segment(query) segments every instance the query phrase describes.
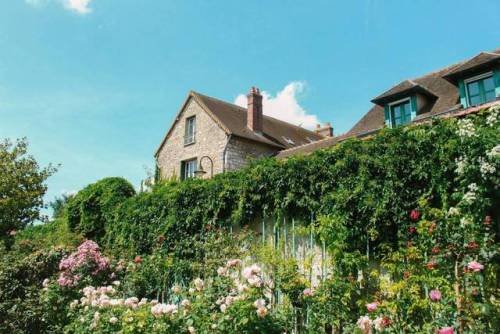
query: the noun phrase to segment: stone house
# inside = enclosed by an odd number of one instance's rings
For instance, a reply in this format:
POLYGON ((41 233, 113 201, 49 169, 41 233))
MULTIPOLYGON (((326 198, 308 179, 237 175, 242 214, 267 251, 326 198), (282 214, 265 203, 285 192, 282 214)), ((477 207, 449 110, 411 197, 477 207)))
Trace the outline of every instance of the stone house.
POLYGON ((331 126, 319 127, 314 131, 310 131, 301 127, 267 116, 263 115, 262 96, 257 88, 252 88, 247 96, 249 105, 246 109, 239 106, 191 91, 186 98, 173 122, 157 150, 155 156, 160 175, 162 179, 174 177, 184 179, 195 176, 195 171, 204 171, 203 178, 220 173, 241 168, 247 165, 250 160, 265 157, 274 156, 280 151, 317 141, 333 134, 331 126))

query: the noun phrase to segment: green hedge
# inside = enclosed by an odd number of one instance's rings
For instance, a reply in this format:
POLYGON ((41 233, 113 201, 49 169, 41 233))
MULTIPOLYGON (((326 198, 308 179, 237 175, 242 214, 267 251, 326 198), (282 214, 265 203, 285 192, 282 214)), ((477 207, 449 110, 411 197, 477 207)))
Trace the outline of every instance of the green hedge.
MULTIPOLYGON (((457 131, 457 119, 434 121, 425 125, 385 129, 368 140, 352 139, 329 149, 319 151, 309 156, 295 157, 282 161, 274 159, 262 160, 243 170, 218 175, 210 180, 190 180, 182 182, 171 182, 154 187, 152 192, 139 194, 126 200, 114 217, 114 222, 108 226, 106 237, 108 248, 112 247, 114 252, 148 253, 158 245, 158 239, 164 240, 161 245, 183 257, 194 256, 195 250, 190 247, 193 242, 203 237, 204 233, 216 227, 248 223, 262 215, 281 217, 285 216, 308 219, 313 214, 318 217, 328 215, 343 222, 346 226, 351 251, 357 250, 364 252, 368 241, 373 250, 397 247, 399 240, 398 231, 403 230, 408 222, 408 212, 417 206, 417 201, 424 196, 430 199, 429 205, 440 207, 450 199, 450 195, 458 184, 454 181, 456 164, 462 146, 457 131)), ((498 125, 483 131, 475 144, 478 151, 491 149, 492 143, 499 141, 498 125)), ((471 116, 478 126, 484 126, 484 116, 471 116)), ((327 235, 332 231, 324 230, 322 234, 327 235)))
POLYGON ((87 238, 99 241, 104 236, 107 225, 113 222, 113 216, 115 209, 127 199, 131 197, 135 194, 135 190, 131 184, 123 178, 113 177, 103 179, 95 183, 89 185, 82 190, 73 198, 69 201, 67 209, 68 213, 68 224, 71 230, 81 233, 87 238))

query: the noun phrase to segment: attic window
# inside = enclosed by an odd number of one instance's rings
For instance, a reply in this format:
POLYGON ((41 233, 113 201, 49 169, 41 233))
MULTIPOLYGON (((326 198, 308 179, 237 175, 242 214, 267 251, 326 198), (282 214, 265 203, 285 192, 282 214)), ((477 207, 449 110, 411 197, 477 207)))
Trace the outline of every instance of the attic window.
POLYGON ((464 81, 466 89, 466 93, 467 101, 469 106, 473 106, 481 104, 492 101, 496 99, 494 78, 493 77, 493 73, 489 72, 468 79, 464 81))
POLYGON ((389 104, 390 118, 390 123, 391 127, 395 127, 409 123, 412 119, 412 115, 411 100, 410 98, 406 98, 389 104))
POLYGON ((296 143, 291 139, 283 136, 283 139, 289 144, 293 145, 296 143))

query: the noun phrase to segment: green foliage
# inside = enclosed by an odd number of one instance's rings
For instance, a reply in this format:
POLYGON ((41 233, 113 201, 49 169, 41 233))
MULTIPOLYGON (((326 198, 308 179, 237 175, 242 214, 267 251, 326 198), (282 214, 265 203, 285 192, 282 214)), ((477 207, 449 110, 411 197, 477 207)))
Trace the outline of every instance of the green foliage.
POLYGON ((59 197, 56 197, 53 201, 49 203, 49 205, 52 209, 53 210, 52 217, 54 219, 63 217, 65 213, 66 208, 69 201, 73 196, 72 194, 63 194, 59 197))
POLYGON ((40 210, 43 206, 43 197, 47 189, 45 183, 46 179, 57 170, 51 165, 42 169, 33 157, 28 154, 28 145, 27 140, 23 138, 14 143, 6 139, 0 142, 0 240, 3 241, 8 250, 12 244, 13 239, 12 237, 16 231, 41 218, 40 210))
POLYGON ((82 190, 73 198, 69 201, 67 209, 69 226, 71 230, 83 234, 86 238, 98 240, 104 236, 105 230, 113 221, 114 210, 127 199, 134 195, 135 191, 132 185, 127 181, 121 178, 114 177, 103 179, 95 183, 91 184, 82 190))
POLYGON ((59 262, 66 252, 63 248, 49 251, 36 252, 27 256, 19 255, 14 252, 8 253, 1 258, 0 269, 0 333, 47 333, 49 330, 51 318, 47 316, 53 307, 48 308, 41 299, 42 285, 43 280, 57 273, 59 262))
POLYGON ((42 224, 30 226, 18 232, 15 237, 16 242, 13 249, 18 252, 26 254, 40 250, 40 251, 57 247, 74 247, 81 243, 83 239, 81 236, 69 230, 66 218, 59 218, 42 224))

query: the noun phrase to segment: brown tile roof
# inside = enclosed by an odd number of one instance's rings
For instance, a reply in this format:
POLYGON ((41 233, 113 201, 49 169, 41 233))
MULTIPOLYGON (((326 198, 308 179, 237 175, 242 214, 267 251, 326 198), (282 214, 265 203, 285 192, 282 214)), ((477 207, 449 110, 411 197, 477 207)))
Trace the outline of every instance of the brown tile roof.
MULTIPOLYGON (((429 105, 428 109, 415 118, 413 122, 419 122, 434 116, 450 114, 452 116, 456 116, 458 112, 464 112, 459 100, 458 88, 443 76, 452 73, 462 73, 461 71, 467 69, 474 64, 478 65, 483 61, 488 61, 492 59, 496 59, 496 55, 500 55, 500 48, 491 52, 483 53, 470 59, 447 67, 414 79, 404 81, 396 85, 373 100, 379 103, 390 97, 392 98, 396 95, 414 90, 419 90, 424 91, 435 96, 435 101, 429 105), (488 56, 480 56, 486 54, 488 56)), ((341 136, 327 139, 299 147, 282 151, 276 157, 283 158, 296 154, 307 154, 317 149, 325 148, 333 145, 347 138, 367 136, 379 130, 385 126, 384 110, 382 106, 376 104, 346 133, 341 136)))
POLYGON ((396 100, 406 95, 411 92, 418 92, 436 99, 436 96, 428 89, 421 84, 416 82, 412 80, 406 80, 393 87, 389 90, 378 96, 370 101, 377 104, 381 104, 381 105, 390 100, 396 100))
MULTIPOLYGON (((221 127, 227 134, 228 134, 258 142, 275 147, 279 150, 291 148, 313 142, 325 138, 314 132, 269 116, 263 115, 263 133, 259 134, 252 131, 247 127, 247 109, 215 98, 191 91, 179 112, 181 113, 190 98, 194 98, 204 109, 221 127)), ((176 120, 163 140, 156 152, 155 156, 157 156, 175 124, 176 120)))
POLYGON ((500 62, 500 48, 491 52, 482 52, 476 56, 470 59, 455 67, 445 74, 444 77, 454 83, 456 83, 457 78, 465 76, 473 71, 477 71, 478 69, 487 67, 493 63, 500 62))

